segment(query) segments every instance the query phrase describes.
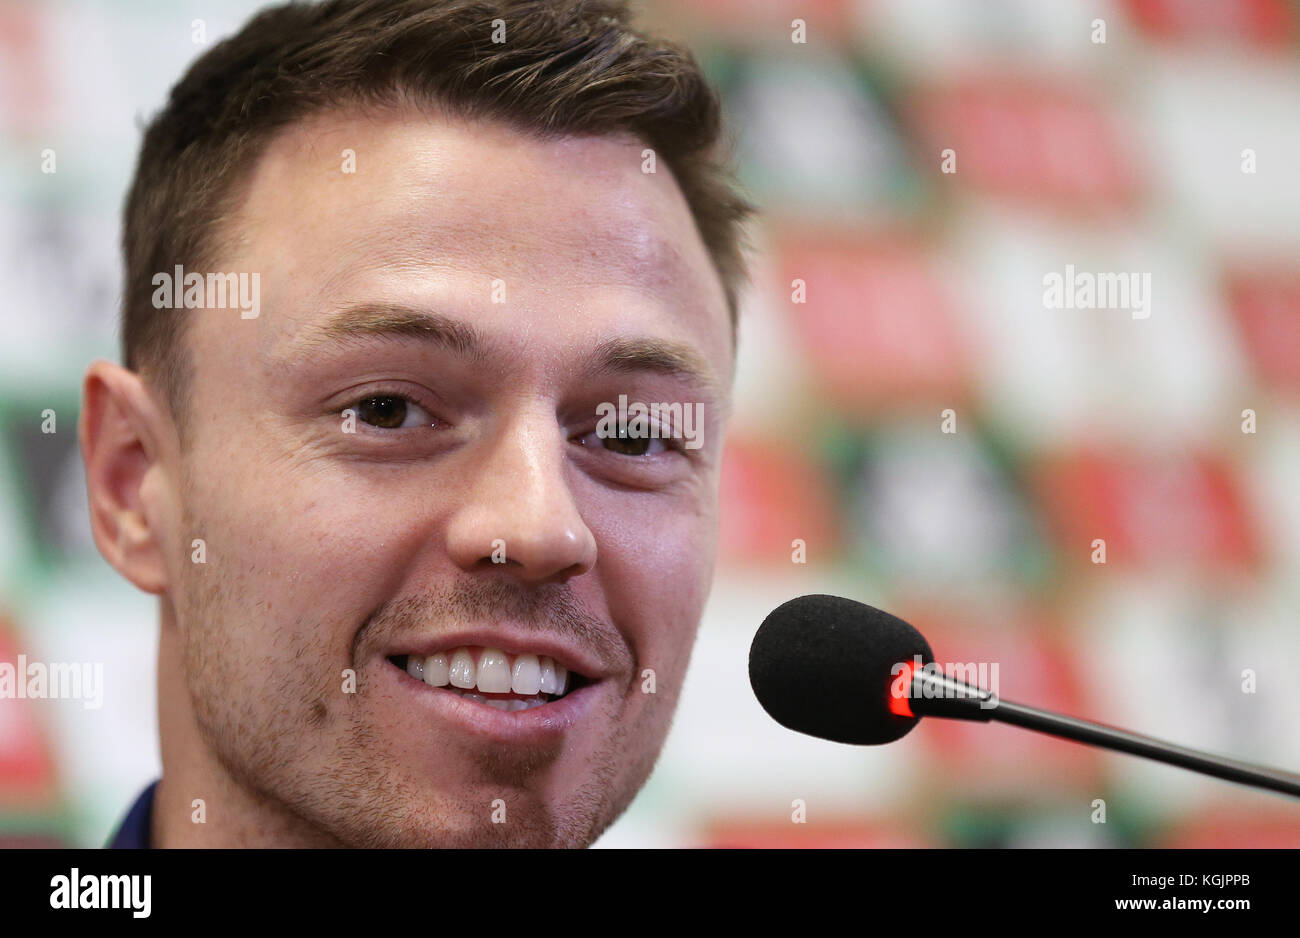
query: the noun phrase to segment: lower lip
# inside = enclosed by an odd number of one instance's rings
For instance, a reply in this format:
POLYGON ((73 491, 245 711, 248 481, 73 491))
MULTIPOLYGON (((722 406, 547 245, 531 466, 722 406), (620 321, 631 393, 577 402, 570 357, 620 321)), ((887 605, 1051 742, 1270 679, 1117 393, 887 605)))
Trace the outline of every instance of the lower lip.
POLYGON ((452 691, 426 684, 384 659, 384 669, 413 700, 413 706, 424 708, 433 718, 459 725, 465 731, 495 743, 512 744, 541 743, 558 740, 588 715, 604 682, 596 681, 574 690, 557 700, 525 710, 505 711, 467 699, 452 691))

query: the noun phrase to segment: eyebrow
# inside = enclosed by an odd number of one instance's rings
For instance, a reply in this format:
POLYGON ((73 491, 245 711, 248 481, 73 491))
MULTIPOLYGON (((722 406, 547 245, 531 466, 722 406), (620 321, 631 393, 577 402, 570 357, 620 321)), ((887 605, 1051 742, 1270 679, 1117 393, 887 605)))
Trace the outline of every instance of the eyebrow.
POLYGON ((295 358, 307 356, 328 346, 374 338, 415 339, 442 347, 463 357, 479 361, 483 358, 487 344, 480 332, 474 326, 431 311, 418 311, 404 306, 387 304, 366 304, 346 307, 333 314, 324 322, 311 328, 293 343, 291 356, 295 358))
POLYGON ((648 372, 680 380, 717 402, 722 397, 720 384, 712 369, 694 347, 685 343, 645 338, 619 338, 605 341, 598 345, 589 358, 589 373, 608 375, 626 375, 648 372))
MULTIPOLYGON (((412 339, 431 344, 480 364, 485 363, 490 343, 475 326, 439 313, 392 304, 363 304, 344 307, 294 340, 288 357, 296 360, 334 345, 369 339, 412 339)), ((599 344, 586 358, 584 370, 590 375, 630 375, 648 372, 683 381, 718 403, 724 398, 719 380, 702 355, 688 343, 643 337, 609 339, 599 344)))

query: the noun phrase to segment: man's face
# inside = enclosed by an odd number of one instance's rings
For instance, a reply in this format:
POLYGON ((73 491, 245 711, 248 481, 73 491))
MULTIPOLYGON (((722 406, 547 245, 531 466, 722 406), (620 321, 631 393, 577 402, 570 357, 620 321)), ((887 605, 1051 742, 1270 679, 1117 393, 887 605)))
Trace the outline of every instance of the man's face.
POLYGON ((718 466, 732 355, 724 293, 671 172, 643 173, 642 142, 613 136, 543 140, 495 124, 451 121, 412 111, 386 114, 330 112, 288 128, 259 160, 228 229, 238 237, 213 268, 260 275, 260 316, 243 320, 238 309, 186 311, 193 383, 180 476, 180 528, 168 573, 192 705, 205 743, 239 784, 311 829, 348 845, 576 845, 589 843, 626 807, 649 774, 669 726, 714 568, 718 466), (540 706, 508 711, 411 677, 403 663, 462 647, 477 666, 486 647, 506 652, 506 668, 547 653, 582 675, 580 689, 540 706), (704 404, 699 449, 675 440, 622 441, 598 436, 598 404, 627 402, 704 404), (194 538, 205 542, 206 564, 190 563, 194 538))

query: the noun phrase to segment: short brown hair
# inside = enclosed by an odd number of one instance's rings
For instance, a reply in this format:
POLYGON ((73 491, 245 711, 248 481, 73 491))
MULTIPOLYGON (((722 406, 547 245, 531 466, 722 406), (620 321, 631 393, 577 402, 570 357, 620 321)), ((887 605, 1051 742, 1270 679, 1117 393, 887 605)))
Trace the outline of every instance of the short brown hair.
POLYGON ((628 132, 643 140, 673 172, 725 289, 735 340, 738 290, 745 278, 743 221, 755 208, 737 191, 724 140, 718 99, 689 50, 633 29, 625 0, 331 0, 317 4, 290 3, 260 11, 234 36, 219 43, 193 63, 147 128, 125 210, 123 237, 125 272, 121 335, 124 364, 157 380, 179 420, 189 379, 179 315, 153 307, 153 275, 179 264, 195 270, 215 261, 220 224, 230 217, 233 195, 275 131, 314 112, 349 104, 432 103, 464 116, 498 120, 542 136, 628 132), (494 19, 504 23, 506 42, 493 42, 494 19))

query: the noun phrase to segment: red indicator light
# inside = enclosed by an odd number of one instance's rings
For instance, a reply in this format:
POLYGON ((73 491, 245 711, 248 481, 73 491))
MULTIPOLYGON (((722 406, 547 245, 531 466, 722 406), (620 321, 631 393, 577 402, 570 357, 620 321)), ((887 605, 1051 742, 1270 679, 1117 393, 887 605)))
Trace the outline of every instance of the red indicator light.
POLYGON ((909 698, 913 682, 914 669, 912 662, 902 662, 901 670, 896 678, 890 694, 889 707, 890 711, 897 715, 907 717, 916 717, 910 706, 909 698))

